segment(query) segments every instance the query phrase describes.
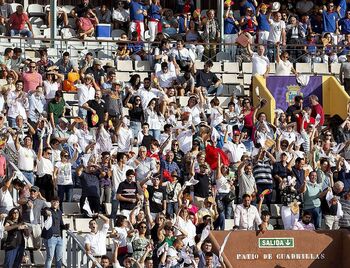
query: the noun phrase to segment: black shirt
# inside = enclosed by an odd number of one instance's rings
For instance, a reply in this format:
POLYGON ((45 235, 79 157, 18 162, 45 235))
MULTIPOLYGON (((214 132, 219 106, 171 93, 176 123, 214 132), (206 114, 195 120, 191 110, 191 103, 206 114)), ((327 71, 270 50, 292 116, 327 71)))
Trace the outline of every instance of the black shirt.
POLYGON ((166 200, 166 191, 165 187, 160 186, 158 187, 160 188, 156 189, 152 186, 148 186, 147 189, 149 194, 150 210, 151 213, 158 213, 162 211, 163 209, 163 201, 166 200))
POLYGON ((129 110, 129 113, 130 121, 137 122, 144 122, 144 114, 143 110, 141 106, 137 107, 133 107, 135 108, 129 110))
POLYGON ((89 197, 97 197, 99 198, 100 187, 99 186, 99 180, 98 176, 92 173, 89 173, 83 172, 79 178, 80 178, 81 185, 82 189, 82 195, 89 197))
POLYGON ((98 115, 98 121, 96 125, 93 125, 92 120, 92 112, 88 110, 87 113, 87 120, 89 128, 99 126, 99 125, 104 123, 105 112, 106 113, 107 113, 107 109, 104 101, 102 99, 100 103, 99 103, 95 100, 90 100, 86 103, 88 103, 89 107, 95 110, 97 115, 98 115))
POLYGON ((211 191, 212 182, 209 176, 198 173, 196 173, 194 177, 195 179, 199 181, 195 186, 194 189, 194 196, 204 198, 208 197, 211 191))
MULTIPOLYGON (((124 181, 120 183, 117 191, 117 194, 121 194, 123 197, 132 199, 136 199, 137 193, 137 186, 136 182, 132 182, 130 183, 126 181, 124 181)), ((136 202, 134 203, 122 201, 120 201, 120 210, 132 210, 137 204, 136 202)))
POLYGON ((277 175, 281 177, 282 178, 287 178, 288 175, 290 175, 290 173, 287 168, 287 163, 285 166, 281 163, 283 162, 276 162, 273 166, 273 176, 277 175))
POLYGON ((146 147, 149 152, 150 150, 151 141, 154 139, 153 136, 149 135, 144 135, 141 143, 141 146, 145 146, 146 147))
POLYGON ((91 67, 87 68, 85 75, 86 74, 92 74, 95 80, 98 84, 101 84, 101 77, 105 76, 105 71, 102 69, 95 69, 94 67, 91 67))
POLYGON ((209 87, 214 84, 218 81, 219 81, 218 77, 213 73, 212 72, 206 73, 202 70, 198 70, 196 76, 196 86, 198 87, 200 86, 208 88, 209 87))
POLYGON ((294 104, 290 106, 289 106, 286 111, 286 115, 291 117, 291 122, 296 122, 296 118, 294 114, 294 112, 301 109, 301 106, 294 104))
POLYGON ((305 171, 302 169, 300 170, 294 167, 292 167, 292 172, 293 174, 296 178, 296 185, 295 187, 298 191, 299 190, 301 186, 304 182, 305 175, 305 171))

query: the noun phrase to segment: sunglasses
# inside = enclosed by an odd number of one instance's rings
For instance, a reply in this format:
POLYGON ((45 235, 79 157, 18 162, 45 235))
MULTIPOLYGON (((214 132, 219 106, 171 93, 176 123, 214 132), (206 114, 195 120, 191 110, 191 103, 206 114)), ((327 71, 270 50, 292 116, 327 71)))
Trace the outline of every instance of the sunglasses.
POLYGON ((64 155, 62 156, 68 158, 70 156, 68 155, 64 155))
POLYGON ((47 152, 47 155, 52 155, 52 153, 51 152, 47 152))

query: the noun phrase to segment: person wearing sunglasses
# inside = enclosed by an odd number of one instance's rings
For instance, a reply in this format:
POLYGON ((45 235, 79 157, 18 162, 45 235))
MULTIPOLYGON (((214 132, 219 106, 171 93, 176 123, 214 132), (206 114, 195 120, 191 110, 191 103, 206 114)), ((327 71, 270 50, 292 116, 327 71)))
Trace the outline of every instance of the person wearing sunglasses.
POLYGON ((53 179, 55 187, 57 190, 61 211, 63 206, 61 205, 63 201, 70 202, 72 201, 73 190, 72 169, 72 164, 77 160, 78 156, 77 145, 74 145, 75 149, 74 154, 71 159, 68 150, 62 150, 60 154, 60 160, 55 165, 53 175, 53 179))
POLYGON ((38 73, 37 68, 37 66, 35 62, 30 62, 28 65, 28 71, 23 73, 22 76, 22 78, 24 86, 23 90, 28 93, 29 92, 34 92, 37 87, 38 86, 42 86, 43 82, 42 80, 42 76, 38 73))
POLYGON ((54 195, 54 190, 53 175, 54 167, 52 161, 52 148, 50 147, 43 147, 43 139, 41 139, 37 156, 37 177, 35 181, 35 185, 39 187, 40 189, 41 194, 49 201, 51 201, 51 199, 54 195))
POLYGON ((276 63, 277 61, 276 68, 276 75, 281 76, 288 76, 292 73, 296 75, 298 75, 298 74, 294 68, 293 65, 289 60, 289 55, 287 51, 281 52, 279 41, 276 45, 277 52, 276 55, 276 63))

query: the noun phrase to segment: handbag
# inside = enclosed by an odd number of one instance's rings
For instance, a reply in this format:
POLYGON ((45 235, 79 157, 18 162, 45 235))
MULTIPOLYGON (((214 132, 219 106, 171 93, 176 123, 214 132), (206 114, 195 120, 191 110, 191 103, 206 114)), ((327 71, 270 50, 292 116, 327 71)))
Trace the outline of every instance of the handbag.
POLYGON ((232 191, 231 191, 225 195, 222 199, 222 203, 223 202, 226 204, 228 204, 232 202, 235 198, 235 193, 232 191))

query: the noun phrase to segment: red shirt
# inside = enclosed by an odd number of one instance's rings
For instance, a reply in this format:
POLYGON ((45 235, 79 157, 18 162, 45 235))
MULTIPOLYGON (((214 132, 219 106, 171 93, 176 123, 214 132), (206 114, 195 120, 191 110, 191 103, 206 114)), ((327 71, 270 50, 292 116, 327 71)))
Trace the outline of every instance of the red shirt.
POLYGON ((320 117, 320 121, 319 125, 322 126, 323 126, 324 122, 324 112, 322 107, 319 103, 317 104, 312 106, 311 118, 312 117, 316 118, 316 117, 319 113, 320 117))
MULTIPOLYGON (((299 133, 301 130, 301 126, 303 118, 302 114, 301 116, 300 114, 297 118, 296 116, 297 130, 299 133)), ((313 124, 314 126, 315 122, 315 118, 311 117, 309 118, 309 122, 306 122, 305 120, 304 125, 304 129, 305 129, 310 125, 308 124, 313 124)))
POLYGON ((10 15, 9 23, 11 24, 11 29, 18 30, 23 30, 25 26, 26 23, 29 22, 29 19, 27 14, 25 13, 19 14, 16 12, 10 15))

